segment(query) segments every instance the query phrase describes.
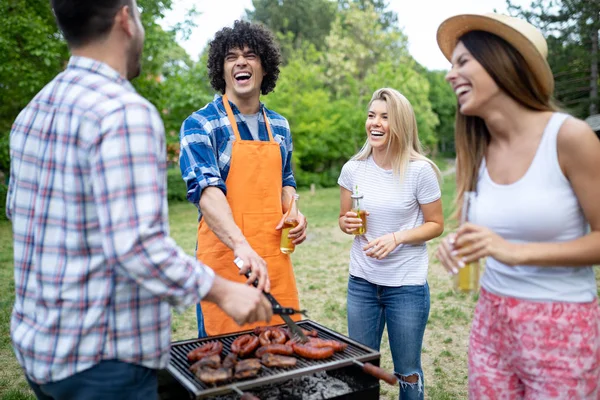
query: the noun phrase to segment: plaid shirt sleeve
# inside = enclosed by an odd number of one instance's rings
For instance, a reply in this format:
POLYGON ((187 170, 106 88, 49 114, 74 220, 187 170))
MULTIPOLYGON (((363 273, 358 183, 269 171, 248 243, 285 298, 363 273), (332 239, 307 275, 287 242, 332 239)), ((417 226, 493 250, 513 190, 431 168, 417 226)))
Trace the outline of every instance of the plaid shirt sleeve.
POLYGON ((290 129, 288 121, 284 118, 286 132, 285 139, 285 146, 287 155, 285 159, 283 160, 282 187, 289 186, 296 188, 296 182, 293 174, 292 167, 292 161, 293 143, 290 129))
POLYGON ((126 275, 150 292, 166 301, 179 310, 196 303, 210 290, 214 277, 213 271, 184 253, 169 236, 166 189, 164 127, 156 109, 148 103, 136 102, 127 104, 102 119, 100 140, 93 144, 91 151, 91 171, 95 200, 98 213, 100 228, 103 234, 103 248, 108 264, 117 266, 126 275))
POLYGON ((201 194, 204 189, 209 186, 214 186, 220 188, 226 195, 226 188, 224 180, 222 179, 216 154, 216 136, 211 126, 211 123, 198 113, 194 113, 183 122, 180 132, 180 167, 182 175, 187 187, 187 200, 198 206, 201 194))

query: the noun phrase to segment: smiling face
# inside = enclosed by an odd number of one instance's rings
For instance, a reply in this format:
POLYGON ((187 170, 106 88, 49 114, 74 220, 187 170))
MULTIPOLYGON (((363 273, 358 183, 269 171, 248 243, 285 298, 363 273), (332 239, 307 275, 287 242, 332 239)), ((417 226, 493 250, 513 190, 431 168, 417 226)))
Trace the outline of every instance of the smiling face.
POLYGON ((260 58, 254 51, 245 45, 243 49, 233 48, 225 55, 223 76, 226 86, 225 94, 235 103, 235 99, 245 99, 260 96, 262 80, 265 75, 260 58))
POLYGON ((374 150, 381 150, 385 148, 390 136, 387 102, 381 100, 374 100, 370 105, 367 118, 365 125, 369 143, 374 150))
POLYGON ((467 49, 462 42, 458 42, 452 56, 452 67, 446 76, 446 80, 450 83, 457 97, 460 111, 463 115, 477 116, 481 116, 487 106, 491 104, 494 99, 501 94, 501 90, 489 74, 467 49))

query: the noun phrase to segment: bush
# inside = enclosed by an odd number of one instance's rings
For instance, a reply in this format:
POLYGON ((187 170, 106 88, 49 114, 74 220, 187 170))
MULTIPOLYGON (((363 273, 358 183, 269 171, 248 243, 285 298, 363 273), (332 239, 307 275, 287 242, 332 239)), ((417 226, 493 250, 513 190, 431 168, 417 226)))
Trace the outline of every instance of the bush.
POLYGON ((187 193, 187 188, 185 183, 181 175, 180 169, 177 167, 175 168, 169 168, 167 172, 167 196, 169 202, 180 201, 187 201, 186 195, 187 193))
POLYGON ((8 191, 8 186, 1 182, 0 183, 0 220, 7 220, 6 213, 6 199, 8 191))

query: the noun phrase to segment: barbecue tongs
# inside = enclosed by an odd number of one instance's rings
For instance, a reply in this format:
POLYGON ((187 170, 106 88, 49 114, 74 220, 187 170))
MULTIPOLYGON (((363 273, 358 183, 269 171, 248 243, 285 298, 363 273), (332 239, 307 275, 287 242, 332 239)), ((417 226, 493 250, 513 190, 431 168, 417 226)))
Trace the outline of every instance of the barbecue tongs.
MULTIPOLYGON (((273 313, 279 315, 287 325, 291 333, 298 342, 303 343, 308 342, 308 339, 301 329, 289 316, 290 315, 298 313, 306 315, 306 310, 297 310, 290 308, 282 307, 278 301, 269 293, 263 291, 263 293, 271 303, 273 308, 273 313)), ((233 261, 240 270, 243 268, 243 261, 237 257, 233 261)), ((256 287, 258 284, 257 280, 252 284, 256 287)), ((246 273, 246 277, 250 277, 250 271, 246 273)))

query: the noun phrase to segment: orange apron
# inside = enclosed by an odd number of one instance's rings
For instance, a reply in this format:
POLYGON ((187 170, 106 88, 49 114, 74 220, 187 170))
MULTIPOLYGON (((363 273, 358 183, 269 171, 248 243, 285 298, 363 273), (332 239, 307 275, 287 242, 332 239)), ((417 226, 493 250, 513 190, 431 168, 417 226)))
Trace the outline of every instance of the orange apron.
MULTIPOLYGON (((249 244, 266 262, 271 285, 271 294, 285 307, 299 308, 298 292, 291 262, 289 255, 281 253, 280 248, 281 231, 275 229, 282 217, 282 161, 279 144, 274 140, 270 124, 263 109, 263 114, 269 137, 269 141, 242 140, 232 111, 226 95, 223 95, 223 103, 236 138, 232 145, 231 163, 226 183, 227 193, 226 197, 236 224, 242 231, 249 244)), ((201 218, 198 228, 197 238, 198 242, 197 259, 209 266, 221 277, 234 281, 244 283, 246 279, 233 262, 234 252, 221 242, 201 218)), ((262 323, 247 324, 240 327, 217 306, 213 303, 202 301, 201 305, 206 333, 210 336, 249 329, 266 324, 262 323)), ((274 316, 270 324, 280 324, 284 321, 278 316, 274 316)), ((300 320, 299 316, 293 316, 294 320, 300 320)))

